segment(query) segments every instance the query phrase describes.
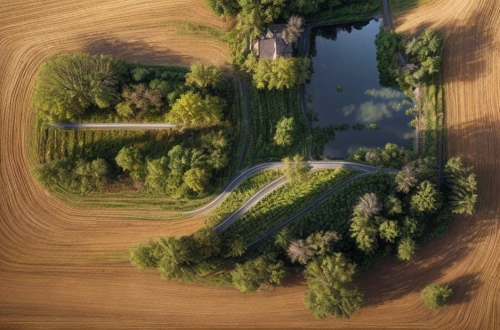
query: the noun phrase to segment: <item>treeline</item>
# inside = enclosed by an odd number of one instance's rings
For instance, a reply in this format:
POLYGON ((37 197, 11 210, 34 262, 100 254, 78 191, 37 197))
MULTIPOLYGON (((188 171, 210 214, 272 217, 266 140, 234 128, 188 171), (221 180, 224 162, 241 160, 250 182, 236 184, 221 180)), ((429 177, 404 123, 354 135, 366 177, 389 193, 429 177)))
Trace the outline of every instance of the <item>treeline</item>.
POLYGON ((143 122, 169 120, 175 124, 181 124, 187 126, 203 126, 220 124, 225 106, 224 99, 227 93, 227 82, 215 66, 204 66, 198 63, 193 64, 190 70, 182 67, 148 66, 126 63, 120 59, 104 55, 79 54, 59 55, 48 59, 39 72, 35 89, 34 103, 41 119, 50 122, 68 122, 96 121, 105 122, 126 121, 143 122), (188 112, 194 115, 182 115, 188 112))
MULTIPOLYGON (((189 281, 229 283, 242 292, 249 292, 280 284, 283 277, 288 271, 293 272, 302 271, 310 289, 305 295, 305 303, 317 317, 336 316, 340 318, 347 317, 365 305, 363 294, 354 281, 358 269, 366 270, 383 257, 392 254, 404 261, 414 258, 420 245, 444 232, 452 223, 453 213, 469 214, 473 212, 477 197, 477 182, 471 168, 466 167, 459 158, 450 159, 446 165, 444 184, 439 185, 435 159, 423 158, 409 161, 398 174, 379 173, 363 177, 350 183, 309 212, 267 239, 255 248, 248 250, 243 236, 228 238, 227 233, 219 235, 205 228, 188 237, 164 238, 157 242, 137 246, 131 249, 131 261, 138 268, 157 267, 164 278, 178 278, 189 281), (197 251, 193 257, 190 251, 197 251)), ((248 214, 246 227, 254 220, 255 225, 261 222, 266 213, 248 214)), ((405 162, 405 154, 399 154, 405 162)), ((393 159, 392 164, 400 162, 393 159)))
POLYGON ((434 30, 426 30, 420 35, 413 37, 406 37, 393 31, 389 31, 381 29, 375 40, 380 81, 383 86, 399 88, 405 92, 408 96, 413 98, 413 90, 418 87, 425 86, 434 83, 434 76, 440 72, 442 59, 441 54, 444 43, 444 41, 434 30), (402 67, 398 55, 399 51, 408 65, 402 67))
POLYGON ((233 81, 223 77, 218 68, 194 63, 190 69, 178 67, 148 67, 137 64, 128 64, 116 58, 83 54, 57 56, 48 60, 41 70, 36 88, 35 101, 40 117, 46 121, 165 121, 181 125, 179 129, 146 134, 151 135, 133 139, 123 139, 110 133, 106 139, 98 141, 83 141, 65 140, 66 135, 63 131, 61 144, 81 151, 76 153, 65 152, 65 156, 56 159, 50 154, 49 160, 36 168, 34 173, 42 183, 49 187, 61 186, 70 191, 81 193, 98 192, 115 183, 128 187, 142 187, 143 192, 167 194, 179 198, 200 196, 218 185, 230 163, 230 153, 237 150, 239 110, 234 111, 236 90, 233 81), (85 145, 85 150, 80 150, 79 144, 85 145))

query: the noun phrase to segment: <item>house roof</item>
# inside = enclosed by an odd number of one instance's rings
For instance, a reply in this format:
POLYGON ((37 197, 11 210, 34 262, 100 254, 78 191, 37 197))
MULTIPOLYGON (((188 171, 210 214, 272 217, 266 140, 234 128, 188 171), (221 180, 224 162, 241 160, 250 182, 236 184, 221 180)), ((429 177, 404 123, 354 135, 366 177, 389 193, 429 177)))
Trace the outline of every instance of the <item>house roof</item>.
POLYGON ((286 44, 284 40, 280 37, 276 38, 276 50, 277 56, 291 57, 293 52, 292 46, 291 42, 290 44, 286 44))
POLYGON ((259 56, 260 58, 269 59, 274 59, 275 57, 275 53, 276 49, 275 44, 275 39, 262 39, 260 40, 259 41, 259 56))
POLYGON ((253 45, 253 49, 256 55, 261 58, 266 59, 275 59, 281 56, 286 57, 292 57, 293 49, 291 44, 286 44, 282 37, 281 37, 283 29, 286 29, 286 24, 275 24, 269 26, 266 35, 258 38, 253 45))

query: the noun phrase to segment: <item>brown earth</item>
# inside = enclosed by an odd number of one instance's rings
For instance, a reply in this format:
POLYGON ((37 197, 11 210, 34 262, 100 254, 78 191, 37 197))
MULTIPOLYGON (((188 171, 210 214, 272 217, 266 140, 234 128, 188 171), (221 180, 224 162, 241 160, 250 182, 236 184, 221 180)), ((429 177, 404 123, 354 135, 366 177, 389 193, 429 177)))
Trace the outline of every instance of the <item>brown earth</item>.
POLYGON ((34 117, 30 104, 35 76, 44 59, 54 54, 76 51, 110 53, 146 63, 186 63, 198 61, 222 64, 229 60, 227 46, 217 41, 176 33, 173 22, 187 21, 223 29, 232 25, 213 16, 202 0, 101 1, 93 0, 1 1, 0 7, 0 328, 70 328, 235 327, 312 327, 475 329, 500 329, 500 212, 499 208, 500 164, 500 60, 500 2, 495 0, 449 0, 431 1, 396 20, 400 31, 413 32, 428 27, 439 29, 447 36, 443 77, 446 96, 449 154, 464 156, 469 164, 476 166, 480 182, 479 212, 474 217, 459 217, 450 232, 422 248, 417 259, 408 263, 386 260, 372 271, 360 277, 360 283, 367 294, 368 306, 349 320, 315 320, 302 303, 304 285, 298 281, 289 281, 286 286, 271 292, 243 295, 234 290, 162 281, 155 271, 136 271, 122 258, 129 246, 153 236, 188 233, 202 225, 202 218, 167 222, 133 220, 144 217, 144 212, 112 210, 79 210, 57 201, 39 187, 30 174, 31 155, 29 149, 30 135, 34 117), (429 282, 450 283, 456 293, 448 306, 436 312, 423 308, 418 292, 429 282))

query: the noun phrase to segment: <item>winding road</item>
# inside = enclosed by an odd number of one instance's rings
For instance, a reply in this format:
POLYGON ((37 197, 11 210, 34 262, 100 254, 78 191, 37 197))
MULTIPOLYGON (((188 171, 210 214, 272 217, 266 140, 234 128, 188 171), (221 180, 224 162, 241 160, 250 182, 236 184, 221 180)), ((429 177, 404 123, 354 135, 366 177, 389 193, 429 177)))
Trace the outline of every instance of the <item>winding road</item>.
MULTIPOLYGON (((345 161, 308 161, 311 171, 315 171, 327 169, 334 169, 345 168, 364 172, 349 178, 326 192, 316 200, 293 217, 282 224, 283 226, 291 222, 303 214, 322 201, 328 196, 336 191, 346 184, 362 176, 375 173, 381 171, 388 173, 397 173, 399 170, 391 169, 381 169, 368 165, 345 161)), ((265 170, 282 168, 285 163, 277 162, 272 162, 256 165, 246 170, 229 181, 223 189, 221 193, 215 197, 212 201, 200 208, 195 210, 181 213, 188 215, 196 215, 209 212, 222 202, 228 194, 232 192, 237 186, 247 178, 255 174, 265 170)), ((272 192, 285 184, 288 180, 284 177, 280 177, 267 185, 256 193, 244 203, 241 207, 231 214, 223 221, 213 228, 216 232, 220 232, 224 230, 238 219, 250 209, 272 192)), ((264 234, 269 235, 282 227, 277 227, 271 232, 264 234)), ((251 243, 256 245, 256 242, 251 243)))

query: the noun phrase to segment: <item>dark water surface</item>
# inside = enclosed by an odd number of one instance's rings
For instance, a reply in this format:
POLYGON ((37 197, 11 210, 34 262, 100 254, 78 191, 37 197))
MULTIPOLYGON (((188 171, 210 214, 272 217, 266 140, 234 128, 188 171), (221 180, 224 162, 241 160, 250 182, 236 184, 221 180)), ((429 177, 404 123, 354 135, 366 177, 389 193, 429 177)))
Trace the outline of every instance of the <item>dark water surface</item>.
POLYGON ((343 158, 361 146, 370 148, 381 147, 390 142, 406 148, 414 133, 414 129, 407 126, 411 118, 405 115, 405 110, 412 106, 405 101, 405 97, 402 92, 389 88, 382 87, 379 82, 376 57, 375 37, 379 31, 381 23, 373 20, 369 22, 313 28, 311 32, 311 53, 314 70, 310 82, 306 87, 306 95, 312 95, 312 103, 308 104, 318 113, 319 121, 313 123, 313 127, 320 126, 361 123, 367 126, 361 131, 352 130, 337 133, 335 141, 327 144, 324 150, 324 155, 333 158, 343 158), (371 124, 376 124, 379 128, 373 131, 367 127, 371 124))

